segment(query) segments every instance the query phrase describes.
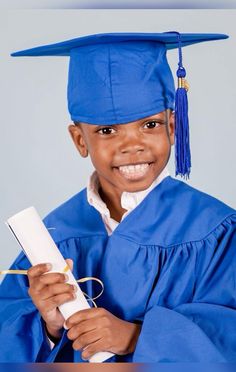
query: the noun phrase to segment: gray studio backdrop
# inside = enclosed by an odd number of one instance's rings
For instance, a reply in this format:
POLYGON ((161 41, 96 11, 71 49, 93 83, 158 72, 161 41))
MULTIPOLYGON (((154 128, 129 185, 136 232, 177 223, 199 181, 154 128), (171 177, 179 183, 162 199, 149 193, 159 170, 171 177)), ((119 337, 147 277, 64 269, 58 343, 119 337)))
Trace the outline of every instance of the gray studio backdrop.
MULTIPOLYGON (((6 218, 27 207, 33 205, 37 208, 42 217, 85 186, 92 167, 89 160, 81 159, 73 145, 67 130, 70 120, 67 111, 66 94, 68 59, 64 57, 12 58, 8 55, 13 51, 94 33, 131 31, 142 32, 158 32, 176 30, 183 32, 210 32, 225 33, 231 35, 229 40, 201 44, 184 48, 184 63, 187 70, 190 87, 189 93, 191 137, 193 168, 190 184, 219 198, 231 206, 236 207, 235 190, 236 183, 235 170, 235 143, 236 131, 235 127, 236 77, 235 68, 236 56, 235 52, 236 36, 236 10, 110 10, 2 10, 0 16, 0 39, 1 45, 0 73, 1 131, 0 142, 1 159, 0 208, 0 270, 8 267, 20 250, 4 224, 6 218)), ((175 74, 177 65, 177 50, 168 53, 170 65, 175 74)), ((169 169, 173 175, 174 169, 172 156, 169 169)))

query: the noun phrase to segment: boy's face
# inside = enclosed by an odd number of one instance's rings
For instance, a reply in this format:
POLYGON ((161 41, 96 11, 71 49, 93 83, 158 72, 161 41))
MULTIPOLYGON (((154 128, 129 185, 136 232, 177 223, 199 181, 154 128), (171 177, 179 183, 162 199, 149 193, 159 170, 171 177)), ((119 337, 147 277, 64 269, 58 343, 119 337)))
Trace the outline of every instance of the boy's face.
POLYGON ((76 125, 70 125, 68 129, 77 148, 83 157, 90 155, 93 164, 97 172, 101 186, 104 192, 109 192, 122 193, 123 191, 132 192, 140 191, 148 188, 165 167, 169 159, 171 146, 174 142, 174 115, 169 110, 132 122, 125 124, 111 125, 94 125, 83 123, 76 125))

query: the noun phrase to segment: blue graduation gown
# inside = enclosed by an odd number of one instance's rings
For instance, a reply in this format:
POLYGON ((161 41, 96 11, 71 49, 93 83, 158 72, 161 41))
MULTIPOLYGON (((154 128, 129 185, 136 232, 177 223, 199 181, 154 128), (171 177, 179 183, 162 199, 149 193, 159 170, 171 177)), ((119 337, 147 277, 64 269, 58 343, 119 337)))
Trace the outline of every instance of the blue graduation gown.
MULTIPOLYGON (((47 227, 56 229, 50 231, 63 256, 74 260, 74 274, 76 278, 91 276, 99 277, 104 283, 105 291, 96 302, 98 306, 103 307, 118 317, 127 321, 142 323, 142 328, 134 353, 124 356, 113 356, 109 362, 236 362, 236 211, 216 199, 193 188, 180 181, 167 177, 121 222, 109 238, 100 215, 87 201, 85 189, 70 199, 47 216, 44 221, 47 227)), ((74 352, 65 332, 60 342, 52 351, 48 345, 40 315, 28 295, 28 277, 17 275, 6 275, 0 289, 0 362, 82 362, 80 351, 74 352)), ((96 282, 81 283, 81 289, 93 297, 100 289, 96 282)), ((22 252, 11 267, 15 269, 26 269, 31 266, 22 252)))

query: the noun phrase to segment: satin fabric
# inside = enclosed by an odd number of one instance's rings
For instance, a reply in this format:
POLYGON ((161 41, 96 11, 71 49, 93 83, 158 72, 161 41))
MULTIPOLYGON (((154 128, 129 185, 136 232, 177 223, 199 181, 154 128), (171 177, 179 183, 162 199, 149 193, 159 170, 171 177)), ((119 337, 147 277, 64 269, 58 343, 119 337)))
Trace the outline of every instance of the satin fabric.
MULTIPOLYGON (((54 44, 41 46, 13 53, 13 57, 36 56, 70 56, 67 95, 68 101, 68 108, 72 121, 79 121, 91 124, 106 125, 126 123, 158 113, 167 109, 174 109, 175 86, 171 70, 167 60, 166 51, 170 49, 179 47, 178 33, 174 32, 167 33, 113 33, 89 35, 54 44)), ((229 36, 222 34, 188 34, 182 33, 181 38, 181 45, 185 46, 203 42, 225 39, 229 36)))
MULTIPOLYGON (((78 279, 87 276, 95 276, 103 281, 105 288, 103 295, 96 301, 98 306, 103 307, 118 317, 127 321, 141 323, 142 327, 134 353, 123 356, 113 356, 109 362, 236 362, 236 214, 234 210, 216 199, 193 188, 180 181, 167 177, 145 197, 143 201, 122 221, 110 236, 108 236, 100 215, 86 200, 86 188, 48 215, 44 221, 50 232, 64 257, 74 259, 74 274, 78 279)), ((0 362, 84 362, 79 351, 74 352, 65 331, 60 343, 51 351, 46 337, 40 315, 28 295, 28 277, 7 275, 0 288, 1 301, 0 306, 0 362)), ((81 283, 81 289, 93 297, 100 289, 96 282, 81 283)), ((22 252, 11 268, 27 269, 30 265, 22 252)))

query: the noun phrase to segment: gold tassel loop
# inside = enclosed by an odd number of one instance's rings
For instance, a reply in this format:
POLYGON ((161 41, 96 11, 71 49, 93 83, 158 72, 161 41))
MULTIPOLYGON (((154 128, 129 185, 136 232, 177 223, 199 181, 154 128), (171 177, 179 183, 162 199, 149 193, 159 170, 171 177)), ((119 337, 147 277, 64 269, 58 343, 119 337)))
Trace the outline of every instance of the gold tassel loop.
POLYGON ((186 79, 184 78, 178 78, 178 88, 183 88, 187 91, 189 90, 190 86, 186 79))

